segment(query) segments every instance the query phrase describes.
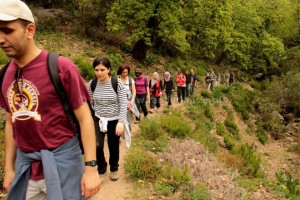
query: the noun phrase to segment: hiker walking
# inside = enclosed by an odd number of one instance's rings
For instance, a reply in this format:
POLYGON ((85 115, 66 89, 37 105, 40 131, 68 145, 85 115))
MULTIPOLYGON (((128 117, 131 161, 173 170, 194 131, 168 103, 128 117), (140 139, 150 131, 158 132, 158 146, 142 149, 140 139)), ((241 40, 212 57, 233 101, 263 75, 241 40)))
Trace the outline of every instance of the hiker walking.
POLYGON ((150 108, 149 113, 153 113, 155 106, 157 109, 157 111, 160 107, 160 98, 162 94, 161 89, 162 89, 162 85, 161 81, 157 72, 154 72, 151 79, 149 80, 150 96, 150 108))
POLYGON ((228 70, 226 70, 224 76, 225 82, 228 87, 229 85, 230 74, 228 70))
MULTIPOLYGON (((135 71, 135 75, 134 79, 136 87, 136 95, 135 102, 137 106, 138 110, 142 109, 144 116, 144 118, 147 117, 148 113, 146 105, 146 102, 149 98, 150 100, 149 86, 147 78, 142 74, 142 70, 139 68, 138 67, 135 71)), ((136 119, 135 123, 139 123, 140 121, 140 117, 136 117, 136 119)))
POLYGON ((19 0, 1 0, 0 13, 0 45, 4 54, 12 59, 7 66, 6 71, 1 71, 1 92, 0 105, 6 110, 5 139, 5 155, 4 188, 8 190, 6 198, 11 200, 38 199, 54 200, 59 199, 87 199, 97 193, 100 187, 100 180, 97 172, 95 131, 88 104, 90 96, 75 64, 68 58, 59 55, 57 65, 51 67, 58 67, 59 77, 69 102, 71 110, 74 114, 80 126, 82 143, 85 154, 85 168, 75 128, 67 118, 61 96, 57 94, 47 68, 47 63, 48 52, 37 47, 34 40, 36 29, 35 21, 31 11, 25 3, 19 0))
POLYGON ((186 85, 186 78, 182 71, 183 70, 179 70, 179 71, 176 78, 177 90, 178 101, 180 104, 182 98, 183 101, 185 101, 185 97, 186 85))
POLYGON ((136 106, 135 102, 136 92, 135 81, 129 76, 130 72, 130 66, 124 64, 118 69, 117 74, 119 77, 124 86, 127 96, 127 122, 129 123, 129 127, 131 130, 132 117, 133 113, 136 117, 139 117, 139 112, 136 106))
POLYGON ((209 70, 206 77, 207 86, 207 90, 210 91, 214 90, 213 89, 213 83, 215 79, 215 74, 212 68, 210 69, 209 70))
POLYGON ((95 115, 94 119, 96 132, 98 138, 97 151, 98 172, 102 178, 105 176, 107 169, 107 164, 103 150, 104 144, 105 135, 107 135, 107 139, 109 152, 110 178, 113 181, 117 181, 119 177, 118 173, 119 161, 119 143, 120 137, 123 133, 127 122, 126 116, 127 108, 127 98, 125 89, 123 85, 120 80, 116 77, 112 77, 110 73, 112 69, 110 62, 106 57, 97 57, 93 62, 93 66, 96 77, 90 81, 89 80, 88 87, 89 91, 92 97, 92 103, 95 115))
POLYGON ((195 86, 197 85, 197 76, 193 69, 192 68, 190 72, 191 76, 191 85, 190 94, 193 95, 194 93, 195 86))
POLYGON ((163 74, 165 75, 164 77, 164 81, 163 85, 162 90, 166 95, 167 97, 168 107, 171 107, 172 104, 171 99, 172 92, 174 91, 174 84, 171 76, 169 72, 167 71, 163 74))
POLYGON ((189 71, 190 70, 186 70, 184 76, 185 74, 186 80, 186 94, 185 92, 186 95, 184 96, 188 97, 190 93, 191 87, 191 75, 189 71))

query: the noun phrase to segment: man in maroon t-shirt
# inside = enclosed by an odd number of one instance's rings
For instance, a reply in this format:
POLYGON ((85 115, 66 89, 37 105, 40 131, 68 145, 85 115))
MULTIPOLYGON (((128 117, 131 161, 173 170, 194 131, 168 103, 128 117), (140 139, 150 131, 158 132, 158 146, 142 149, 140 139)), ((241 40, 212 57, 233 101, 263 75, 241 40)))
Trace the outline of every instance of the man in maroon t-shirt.
MULTIPOLYGON (((15 159, 20 157, 30 155, 32 157, 35 153, 52 157, 54 155, 54 162, 53 166, 58 166, 54 171, 58 171, 64 167, 72 170, 78 168, 78 173, 72 174, 68 170, 64 172, 63 176, 68 178, 62 180, 62 174, 59 174, 59 184, 62 191, 62 195, 64 199, 70 197, 70 193, 78 193, 81 197, 77 199, 86 199, 91 197, 98 192, 100 185, 96 162, 96 145, 94 125, 87 102, 90 101, 90 97, 83 81, 75 65, 70 59, 60 56, 58 60, 58 69, 60 78, 68 97, 69 102, 74 111, 81 128, 81 134, 87 167, 83 168, 80 152, 76 154, 76 158, 70 156, 65 159, 58 160, 61 149, 70 150, 71 141, 76 140, 74 128, 70 124, 67 118, 60 98, 57 94, 51 81, 47 69, 47 58, 48 52, 41 50, 35 45, 34 38, 36 28, 32 14, 26 4, 18 0, 1 0, 0 15, 0 46, 4 54, 11 58, 11 61, 4 76, 1 91, 4 98, 0 98, 0 104, 6 111, 5 144, 5 168, 4 187, 8 190, 12 189, 14 184, 21 177, 16 178, 19 172, 15 170, 15 159), (80 176, 78 183, 70 183, 71 176, 80 176), (65 192, 65 185, 72 184, 73 188, 69 191, 65 192), (76 159, 80 162, 74 162, 69 167, 68 165, 72 159, 76 159)), ((44 164, 50 161, 43 158, 34 160, 34 157, 30 167, 30 173, 26 195, 26 200, 42 194, 49 199, 53 198, 55 191, 48 191, 48 185, 53 186, 53 182, 47 179, 47 174, 54 175, 48 172, 49 167, 44 164), (42 180, 46 182, 46 190, 40 190, 32 185, 42 180), (29 188, 38 191, 30 196, 29 188)), ((70 155, 65 151, 64 156, 70 155)), ((76 146, 76 152, 80 148, 76 146)), ((77 140, 73 144, 78 144, 77 140)), ((17 193, 20 191, 13 191, 17 193)))

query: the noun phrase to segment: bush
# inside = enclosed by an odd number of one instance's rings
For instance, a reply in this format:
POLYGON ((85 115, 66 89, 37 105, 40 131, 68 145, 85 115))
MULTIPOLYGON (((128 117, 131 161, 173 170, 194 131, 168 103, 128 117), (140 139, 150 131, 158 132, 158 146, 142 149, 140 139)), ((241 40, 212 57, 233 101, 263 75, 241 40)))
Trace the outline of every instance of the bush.
POLYGON ((146 152, 142 150, 138 150, 136 151, 130 151, 130 152, 125 159, 125 172, 130 174, 131 178, 135 179, 136 180, 140 179, 144 180, 149 179, 155 179, 159 173, 159 168, 156 159, 152 156, 146 152))
POLYGON ((257 136, 259 140, 262 144, 265 144, 267 142, 268 138, 266 131, 260 126, 258 126, 257 129, 257 136))
POLYGON ((161 134, 159 129, 159 125, 157 120, 155 119, 146 119, 148 120, 143 120, 140 124, 140 132, 142 137, 148 140, 156 140, 161 134))
POLYGON ((224 123, 230 133, 232 133, 234 137, 238 140, 240 140, 239 130, 235 122, 231 119, 227 117, 224 123))
POLYGON ((111 74, 115 76, 116 74, 117 76, 117 71, 119 67, 120 67, 123 62, 124 59, 123 58, 121 54, 117 53, 113 54, 108 54, 107 57, 110 61, 112 69, 111 74))
POLYGON ((180 199, 197 200, 210 200, 212 199, 210 194, 206 185, 202 183, 199 183, 193 187, 188 189, 182 194, 180 199))
POLYGON ((89 80, 93 78, 94 76, 94 70, 91 63, 88 61, 83 60, 83 58, 78 57, 74 59, 75 64, 78 66, 81 76, 87 80, 89 80))
POLYGON ((0 68, 1 68, 3 64, 4 66, 7 62, 8 64, 9 58, 5 55, 4 54, 1 50, 0 52, 0 68))
POLYGON ((239 155, 243 158, 243 164, 242 173, 256 178, 262 176, 261 172, 260 171, 261 159, 259 156, 255 155, 253 148, 251 147, 247 144, 242 144, 239 147, 234 149, 235 153, 239 155))
POLYGON ((163 116, 161 119, 161 127, 167 131, 171 136, 171 137, 180 138, 184 138, 191 135, 193 131, 192 132, 192 128, 189 122, 180 114, 173 113, 173 114, 163 116))
POLYGON ((230 136, 231 135, 226 134, 224 137, 224 141, 225 145, 228 150, 232 150, 234 146, 234 142, 230 136))
POLYGON ((216 130, 218 135, 224 136, 226 132, 225 127, 222 123, 218 122, 216 124, 216 130))

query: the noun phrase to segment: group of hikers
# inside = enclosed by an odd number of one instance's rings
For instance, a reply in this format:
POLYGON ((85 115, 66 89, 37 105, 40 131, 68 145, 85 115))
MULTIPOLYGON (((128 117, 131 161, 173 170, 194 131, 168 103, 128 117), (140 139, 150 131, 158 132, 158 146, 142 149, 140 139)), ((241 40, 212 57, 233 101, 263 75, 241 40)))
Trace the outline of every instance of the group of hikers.
MULTIPOLYGON (((122 64, 117 71, 117 76, 112 76, 112 68, 109 59, 105 57, 97 57, 92 64, 96 77, 85 84, 76 66, 68 57, 58 56, 53 64, 49 51, 40 49, 35 43, 36 24, 32 12, 26 4, 19 0, 0 0, 0 46, 4 54, 12 60, 1 70, 0 77, 1 94, 0 105, 6 112, 5 135, 5 155, 4 188, 8 191, 7 200, 33 200, 46 199, 51 200, 74 199, 89 199, 99 191, 102 179, 107 173, 108 164, 110 172, 109 176, 112 181, 118 180, 120 136, 124 136, 128 149, 131 142, 131 124, 135 115, 134 123, 140 123, 142 112, 144 118, 150 113, 161 107, 161 96, 166 95, 167 107, 172 107, 172 94, 176 89, 178 103, 184 102, 186 98, 194 94, 197 78, 194 69, 184 71, 179 68, 174 80, 169 71, 164 72, 162 79, 156 71, 150 77, 146 77, 140 68, 136 68, 134 77, 129 77, 131 68, 128 64, 122 64), (104 154, 104 145, 105 136, 107 136, 109 156, 108 163, 104 154), (57 78, 61 84, 57 87, 56 82, 57 78), (72 116, 76 120, 70 120, 70 112, 72 116), (57 75, 52 75, 53 68, 57 75), (151 109, 148 110, 147 101, 151 109), (84 163, 82 153, 84 152, 84 163)), ((215 73, 211 70, 208 75, 211 79, 209 88, 213 88, 213 81, 218 79, 215 73)), ((228 85, 232 84, 229 71, 228 85)))
MULTIPOLYGON (((205 80, 205 81, 207 85, 207 89, 208 91, 212 91, 215 87, 219 86, 221 82, 221 77, 222 77, 220 72, 214 72, 213 68, 210 68, 206 75, 205 80)), ((233 85, 235 77, 234 78, 234 74, 232 70, 226 70, 224 74, 225 83, 228 87, 229 86, 233 85)))

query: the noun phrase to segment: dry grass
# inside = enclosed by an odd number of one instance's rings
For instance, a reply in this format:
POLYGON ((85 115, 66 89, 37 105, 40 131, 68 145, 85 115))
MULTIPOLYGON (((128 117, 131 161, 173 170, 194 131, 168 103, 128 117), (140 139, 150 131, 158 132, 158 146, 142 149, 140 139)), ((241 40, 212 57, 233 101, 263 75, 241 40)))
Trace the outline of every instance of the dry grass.
POLYGON ((177 166, 182 169, 186 166, 188 167, 193 184, 200 182, 207 183, 212 199, 245 199, 245 194, 241 190, 236 187, 234 182, 229 174, 230 173, 216 163, 219 163, 204 149, 200 143, 192 140, 185 140, 181 141, 175 140, 170 140, 170 147, 168 151, 160 155, 161 159, 170 162, 175 166, 177 166))

